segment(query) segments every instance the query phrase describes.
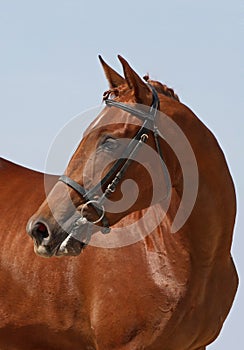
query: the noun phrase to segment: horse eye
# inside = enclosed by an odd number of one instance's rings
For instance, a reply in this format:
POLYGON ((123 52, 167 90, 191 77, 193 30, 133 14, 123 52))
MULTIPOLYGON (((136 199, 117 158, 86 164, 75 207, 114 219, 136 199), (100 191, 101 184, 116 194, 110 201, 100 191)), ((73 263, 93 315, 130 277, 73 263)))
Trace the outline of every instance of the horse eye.
POLYGON ((109 138, 105 139, 101 146, 102 148, 107 150, 112 151, 118 148, 119 144, 117 140, 112 138, 109 138))

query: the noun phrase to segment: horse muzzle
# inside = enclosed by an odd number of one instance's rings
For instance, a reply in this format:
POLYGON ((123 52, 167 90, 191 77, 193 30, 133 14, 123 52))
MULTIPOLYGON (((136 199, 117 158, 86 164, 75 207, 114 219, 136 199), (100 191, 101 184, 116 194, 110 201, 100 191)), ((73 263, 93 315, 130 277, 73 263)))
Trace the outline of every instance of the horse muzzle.
POLYGON ((34 245, 34 250, 36 254, 43 257, 62 256, 76 256, 80 254, 82 250, 86 245, 88 227, 87 227, 86 223, 79 225, 79 232, 74 231, 75 224, 79 218, 77 214, 74 214, 67 222, 61 225, 48 223, 47 221, 36 217, 32 217, 29 221, 27 225, 27 232, 29 236, 33 239, 34 245))

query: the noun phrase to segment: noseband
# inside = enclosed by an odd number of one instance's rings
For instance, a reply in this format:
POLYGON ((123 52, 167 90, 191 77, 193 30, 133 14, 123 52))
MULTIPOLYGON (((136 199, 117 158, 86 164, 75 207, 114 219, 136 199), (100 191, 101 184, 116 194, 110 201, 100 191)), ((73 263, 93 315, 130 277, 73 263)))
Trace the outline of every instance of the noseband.
MULTIPOLYGON (((159 131, 155 124, 155 120, 159 105, 159 100, 157 92, 155 88, 148 83, 153 95, 153 100, 149 111, 147 112, 134 108, 127 104, 115 101, 111 99, 106 99, 105 102, 108 107, 115 107, 123 110, 135 116, 144 122, 143 123, 136 135, 131 140, 119 159, 114 164, 105 176, 101 180, 100 182, 91 189, 87 190, 78 183, 65 175, 63 175, 58 179, 73 189, 86 201, 82 207, 80 215, 81 217, 75 222, 70 234, 62 244, 64 246, 75 231, 82 225, 88 223, 90 226, 100 222, 102 225, 101 232, 105 234, 110 232, 109 222, 105 214, 105 209, 103 205, 104 201, 113 193, 123 177, 127 169, 133 160, 140 147, 147 141, 151 129, 153 131, 156 148, 160 158, 165 179, 167 188, 167 192, 166 197, 168 197, 170 186, 170 181, 168 172, 164 161, 162 152, 159 141, 159 137, 163 137, 159 131), (98 215, 98 219, 94 221, 88 221, 86 217, 83 216, 84 210, 91 205, 98 215), (97 195, 99 190, 108 183, 108 182, 112 177, 112 180, 106 187, 104 192, 100 197, 97 195)), ((90 238, 90 234, 85 243, 83 244, 88 244, 90 238)))

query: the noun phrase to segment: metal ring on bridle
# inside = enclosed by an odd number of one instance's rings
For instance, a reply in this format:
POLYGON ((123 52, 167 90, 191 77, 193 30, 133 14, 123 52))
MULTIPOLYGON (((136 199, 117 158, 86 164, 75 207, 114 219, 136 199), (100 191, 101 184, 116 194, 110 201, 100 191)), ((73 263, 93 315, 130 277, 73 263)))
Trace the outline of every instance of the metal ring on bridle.
POLYGON ((81 217, 82 217, 86 218, 83 215, 83 213, 84 209, 90 205, 91 204, 98 209, 102 211, 101 215, 100 216, 97 220, 93 221, 91 221, 89 220, 90 223, 95 224, 99 222, 103 219, 105 214, 105 210, 104 206, 100 204, 97 200, 91 200, 87 202, 82 206, 80 213, 81 217))

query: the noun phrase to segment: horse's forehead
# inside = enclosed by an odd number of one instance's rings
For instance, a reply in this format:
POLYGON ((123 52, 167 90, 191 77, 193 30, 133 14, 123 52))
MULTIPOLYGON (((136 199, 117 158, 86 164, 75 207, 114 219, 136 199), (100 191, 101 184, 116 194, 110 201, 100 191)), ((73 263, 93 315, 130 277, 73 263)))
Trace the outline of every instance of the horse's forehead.
POLYGON ((86 130, 84 134, 85 136, 94 131, 97 130, 98 132, 102 130, 104 131, 115 132, 117 131, 119 126, 123 126, 130 125, 130 127, 134 125, 136 126, 140 126, 141 125, 141 121, 137 118, 126 112, 119 109, 113 107, 111 108, 107 108, 105 107, 99 114, 86 130))

